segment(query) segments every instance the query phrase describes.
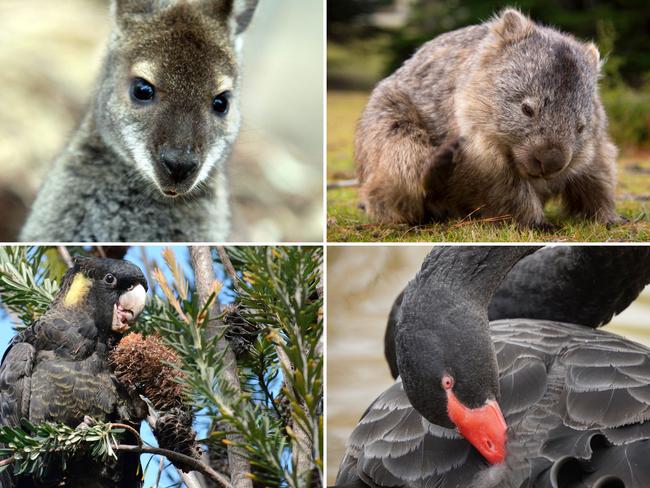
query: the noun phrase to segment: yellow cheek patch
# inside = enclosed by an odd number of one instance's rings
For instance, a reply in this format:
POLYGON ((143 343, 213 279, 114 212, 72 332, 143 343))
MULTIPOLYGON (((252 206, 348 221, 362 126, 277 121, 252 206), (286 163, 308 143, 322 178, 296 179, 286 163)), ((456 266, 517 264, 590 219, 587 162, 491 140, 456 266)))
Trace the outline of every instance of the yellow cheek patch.
POLYGON ((82 273, 77 273, 74 278, 70 288, 64 298, 64 305, 67 307, 75 306, 81 302, 87 294, 92 284, 91 280, 83 275, 82 273))

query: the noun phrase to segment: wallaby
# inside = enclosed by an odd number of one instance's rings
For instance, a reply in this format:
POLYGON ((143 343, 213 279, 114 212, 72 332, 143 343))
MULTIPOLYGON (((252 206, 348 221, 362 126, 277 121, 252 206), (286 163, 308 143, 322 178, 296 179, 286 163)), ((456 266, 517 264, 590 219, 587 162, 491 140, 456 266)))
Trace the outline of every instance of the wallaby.
POLYGON ((111 9, 113 23, 107 53, 97 85, 95 98, 80 127, 47 176, 21 234, 23 241, 127 241, 222 241, 227 239, 230 228, 229 190, 226 163, 240 126, 240 91, 242 34, 250 23, 258 0, 112 0, 111 9))

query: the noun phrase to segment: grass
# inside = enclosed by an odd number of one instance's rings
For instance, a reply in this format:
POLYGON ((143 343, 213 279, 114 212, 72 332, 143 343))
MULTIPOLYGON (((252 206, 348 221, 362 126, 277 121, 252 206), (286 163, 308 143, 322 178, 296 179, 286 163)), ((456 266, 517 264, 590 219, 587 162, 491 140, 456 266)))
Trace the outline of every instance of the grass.
MULTIPOLYGON (((520 241, 551 242, 577 241, 584 242, 650 241, 650 155, 641 153, 620 158, 617 197, 617 211, 629 221, 611 228, 581 219, 568 219, 562 216, 558 205, 551 202, 546 209, 548 220, 559 227, 557 231, 522 230, 510 222, 487 222, 478 220, 458 219, 424 226, 412 227, 405 225, 380 225, 370 222, 365 213, 357 208, 358 199, 357 188, 337 188, 328 190, 328 240, 334 242, 365 242, 372 241, 405 242, 421 241, 432 242, 516 242, 520 241)), ((356 122, 367 100, 368 92, 329 91, 328 96, 328 139, 327 143, 328 163, 327 172, 328 182, 349 179, 356 177, 352 151, 353 138, 356 122)))

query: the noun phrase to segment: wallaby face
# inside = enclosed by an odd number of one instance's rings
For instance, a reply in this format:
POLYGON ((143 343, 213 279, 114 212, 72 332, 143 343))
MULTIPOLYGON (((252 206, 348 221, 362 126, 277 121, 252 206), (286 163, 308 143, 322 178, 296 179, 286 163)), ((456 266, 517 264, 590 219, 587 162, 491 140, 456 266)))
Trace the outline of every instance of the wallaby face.
POLYGON ((189 195, 203 183, 207 182, 215 169, 223 165, 230 152, 240 127, 239 96, 239 54, 240 36, 250 21, 258 0, 116 0, 113 5, 114 23, 106 66, 97 97, 97 125, 103 139, 124 159, 133 165, 133 177, 145 179, 164 195, 171 197, 189 195))

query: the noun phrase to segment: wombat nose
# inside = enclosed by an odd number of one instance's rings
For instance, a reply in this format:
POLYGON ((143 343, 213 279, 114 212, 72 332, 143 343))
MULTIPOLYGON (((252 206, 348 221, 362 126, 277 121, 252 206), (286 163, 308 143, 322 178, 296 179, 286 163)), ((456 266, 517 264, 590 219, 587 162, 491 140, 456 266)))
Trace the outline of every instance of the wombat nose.
POLYGON ((535 161, 539 164, 542 175, 547 176, 552 175, 560 171, 569 162, 566 153, 557 147, 552 147, 544 146, 535 150, 533 154, 535 161))
POLYGON ((161 163, 163 168, 175 183, 179 183, 185 180, 195 171, 198 166, 198 158, 195 151, 172 148, 166 148, 161 151, 160 155, 161 163))

